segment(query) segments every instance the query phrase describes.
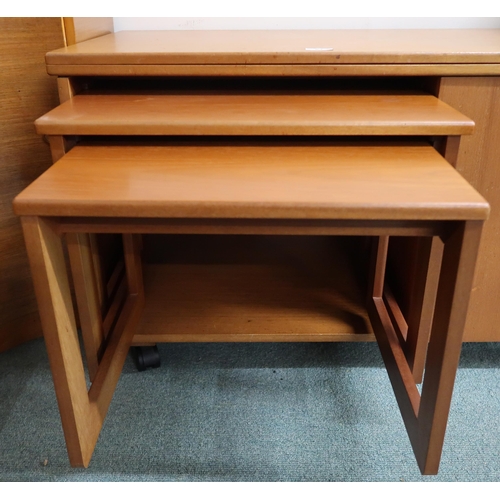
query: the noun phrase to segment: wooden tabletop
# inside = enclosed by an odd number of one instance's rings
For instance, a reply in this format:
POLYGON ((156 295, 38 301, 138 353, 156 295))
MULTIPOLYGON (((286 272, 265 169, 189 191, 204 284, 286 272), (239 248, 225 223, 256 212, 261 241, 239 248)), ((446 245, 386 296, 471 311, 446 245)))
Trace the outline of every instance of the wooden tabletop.
POLYGON ((14 205, 17 215, 182 218, 285 218, 308 219, 461 220, 486 218, 489 210, 488 204, 432 147, 424 143, 386 145, 362 145, 318 144, 306 146, 289 143, 283 144, 142 146, 132 145, 77 146, 44 173, 15 199, 14 205))
POLYGON ((443 64, 460 63, 500 63, 500 30, 451 30, 226 30, 220 31, 190 30, 154 31, 122 31, 76 44, 48 53, 46 57, 47 65, 77 64, 110 65, 227 64, 404 64, 439 63, 443 64))
POLYGON ((249 94, 200 95, 191 93, 174 95, 147 93, 132 93, 113 95, 77 95, 35 121, 37 133, 51 135, 269 135, 459 135, 472 133, 474 122, 433 96, 409 94, 374 94, 360 92, 321 95, 249 94))

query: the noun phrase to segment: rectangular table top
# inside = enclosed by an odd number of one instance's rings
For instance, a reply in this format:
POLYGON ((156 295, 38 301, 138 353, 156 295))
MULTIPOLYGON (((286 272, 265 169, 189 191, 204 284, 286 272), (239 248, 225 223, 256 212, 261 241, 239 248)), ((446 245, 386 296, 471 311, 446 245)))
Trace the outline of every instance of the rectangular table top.
POLYGON ((280 135, 451 135, 471 134, 474 122, 434 96, 412 93, 327 92, 315 93, 267 93, 229 92, 211 93, 179 92, 171 94, 167 92, 123 92, 101 94, 78 94, 35 121, 37 133, 51 135, 280 135))
POLYGON ((116 65, 121 64, 146 65, 193 64, 351 64, 494 63, 500 63, 500 30, 475 29, 455 30, 442 29, 438 30, 182 30, 160 31, 121 31, 93 39, 50 52, 45 56, 48 65, 80 64, 116 65))
POLYGON ((344 219, 397 220, 454 220, 485 219, 490 211, 487 202, 429 145, 424 143, 400 144, 347 145, 316 141, 313 145, 301 145, 297 142, 258 144, 222 145, 203 143, 199 145, 188 144, 148 146, 140 145, 118 145, 76 146, 24 190, 13 202, 17 215, 57 216, 184 218, 344 219))

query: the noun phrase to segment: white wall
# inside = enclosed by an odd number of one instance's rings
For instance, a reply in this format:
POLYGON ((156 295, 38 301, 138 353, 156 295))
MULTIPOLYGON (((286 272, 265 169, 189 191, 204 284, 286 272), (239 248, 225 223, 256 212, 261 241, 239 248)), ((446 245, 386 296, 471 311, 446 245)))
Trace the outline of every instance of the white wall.
POLYGON ((451 18, 443 17, 114 17, 114 23, 115 31, 130 30, 198 30, 251 29, 437 29, 500 28, 500 17, 455 17, 451 18))

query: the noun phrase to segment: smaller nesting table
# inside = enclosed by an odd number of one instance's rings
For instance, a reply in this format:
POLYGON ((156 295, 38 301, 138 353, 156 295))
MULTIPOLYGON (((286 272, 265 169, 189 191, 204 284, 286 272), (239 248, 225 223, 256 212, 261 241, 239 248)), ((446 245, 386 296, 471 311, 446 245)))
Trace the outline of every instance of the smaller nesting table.
MULTIPOLYGON (((385 362, 419 466, 424 474, 437 473, 460 350, 463 329, 482 225, 490 210, 487 203, 434 148, 425 142, 387 143, 345 143, 327 139, 312 146, 285 141, 244 143, 179 143, 75 146, 14 200, 15 211, 21 217, 71 464, 88 465, 120 372, 144 311, 163 300, 150 287, 142 272, 140 234, 244 234, 301 236, 354 235, 373 237, 373 251, 368 280, 366 310, 385 362), (434 244, 427 254, 441 254, 440 269, 429 272, 428 279, 438 279, 434 318, 420 395, 408 362, 406 333, 398 328, 398 312, 385 288, 385 266, 389 236, 427 237, 434 244), (113 328, 104 333, 90 324, 86 334, 86 345, 100 346, 99 362, 88 391, 79 344, 63 244, 67 240, 80 312, 90 310, 97 302, 90 271, 86 266, 89 250, 85 236, 89 233, 123 233, 126 276, 126 301, 113 328), (105 335, 104 342, 94 335, 105 335)), ((309 340, 321 340, 321 334, 308 334, 309 340)), ((428 306, 419 305, 421 314, 429 314, 428 306)), ((280 340, 294 340, 294 335, 282 335, 280 340)), ((157 307, 168 309, 169 303, 157 307)))

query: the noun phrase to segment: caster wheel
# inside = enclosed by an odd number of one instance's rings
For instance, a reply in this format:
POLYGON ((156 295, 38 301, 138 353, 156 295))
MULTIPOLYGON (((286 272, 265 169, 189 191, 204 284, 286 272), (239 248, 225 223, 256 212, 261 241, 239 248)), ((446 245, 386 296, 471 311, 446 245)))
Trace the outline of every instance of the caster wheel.
POLYGON ((138 371, 143 371, 149 368, 156 368, 160 367, 161 361, 158 349, 156 345, 154 346, 140 346, 134 348, 134 357, 136 365, 138 371))

